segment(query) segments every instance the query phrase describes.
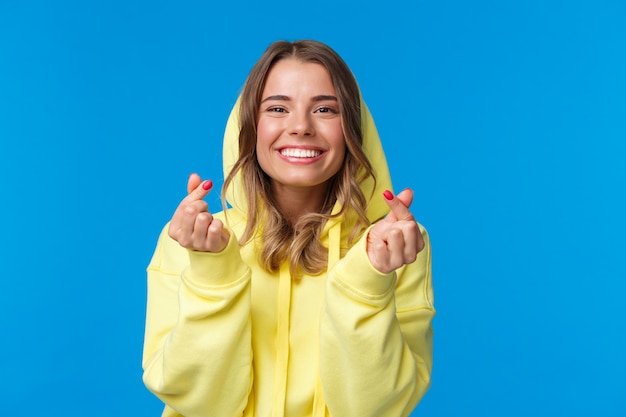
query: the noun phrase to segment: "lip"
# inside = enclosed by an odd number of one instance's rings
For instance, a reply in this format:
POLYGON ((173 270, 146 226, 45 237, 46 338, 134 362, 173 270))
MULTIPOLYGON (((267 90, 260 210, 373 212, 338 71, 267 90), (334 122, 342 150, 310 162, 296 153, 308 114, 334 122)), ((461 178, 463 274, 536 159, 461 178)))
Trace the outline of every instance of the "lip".
POLYGON ((276 148, 276 153, 280 159, 289 163, 294 164, 305 165, 317 162, 328 152, 323 149, 318 147, 295 145, 297 146, 281 146, 280 148, 276 148), (313 151, 320 152, 320 154, 314 157, 298 157, 284 156, 281 152, 286 149, 310 150, 313 151))

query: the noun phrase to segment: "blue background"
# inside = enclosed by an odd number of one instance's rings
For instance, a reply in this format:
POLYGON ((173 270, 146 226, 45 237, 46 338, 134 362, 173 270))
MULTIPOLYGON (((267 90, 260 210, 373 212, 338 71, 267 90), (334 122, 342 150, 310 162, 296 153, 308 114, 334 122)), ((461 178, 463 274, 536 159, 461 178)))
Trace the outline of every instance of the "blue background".
MULTIPOLYGON (((221 138, 227 115, 251 66, 273 40, 313 38, 328 43, 342 55, 356 75, 385 144, 396 189, 411 186, 418 192, 412 210, 431 233, 437 310, 433 386, 413 414, 418 416, 626 416, 626 269, 624 259, 626 169, 626 4, 622 1, 387 1, 375 6, 361 2, 256 3, 139 1, 71 2, 0 0, 0 158, 2 238, 0 284, 0 401, 3 415, 40 416, 61 413, 67 416, 158 416, 162 405, 140 382, 145 300, 145 272, 159 231, 185 193, 187 175, 194 170, 221 185, 221 138)), ((220 209, 214 193, 208 199, 214 210, 220 209)))

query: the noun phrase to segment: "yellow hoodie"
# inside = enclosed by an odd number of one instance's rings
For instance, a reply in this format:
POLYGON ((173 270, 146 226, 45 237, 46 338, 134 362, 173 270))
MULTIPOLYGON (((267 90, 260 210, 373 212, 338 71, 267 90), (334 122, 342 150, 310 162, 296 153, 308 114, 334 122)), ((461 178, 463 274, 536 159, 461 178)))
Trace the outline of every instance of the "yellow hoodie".
MULTIPOLYGON (((366 232, 349 248, 347 242, 351 221, 345 218, 327 221, 321 240, 329 250, 329 264, 327 273, 292 280, 287 262, 276 274, 267 273, 258 263, 253 240, 240 248, 236 240, 245 227, 246 206, 239 177, 228 192, 228 225, 232 236, 228 245, 220 254, 188 251, 169 237, 165 225, 148 268, 148 296, 143 364, 145 385, 165 403, 163 416, 208 417, 325 417, 385 417, 408 416, 429 387, 432 362, 432 319, 435 314, 431 281, 431 247, 426 231, 420 226, 425 244, 416 261, 389 274, 380 273, 371 264, 366 252, 366 232)), ((371 114, 362 101, 363 147, 376 171, 376 188, 370 179, 362 185, 365 196, 374 196, 366 212, 373 223, 383 217, 389 210, 381 194, 386 189, 392 189, 387 163, 371 114)), ((236 104, 228 120, 224 141, 224 173, 229 172, 238 154, 238 108, 236 104)), ((224 212, 214 215, 225 220, 224 212)))

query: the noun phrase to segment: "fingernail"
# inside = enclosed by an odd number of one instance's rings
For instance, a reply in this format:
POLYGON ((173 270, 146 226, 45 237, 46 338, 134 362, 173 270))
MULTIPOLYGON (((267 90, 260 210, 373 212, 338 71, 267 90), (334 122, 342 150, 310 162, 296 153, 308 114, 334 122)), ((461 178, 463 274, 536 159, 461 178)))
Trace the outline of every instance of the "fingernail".
POLYGON ((207 180, 203 182, 202 187, 204 190, 208 190, 212 188, 213 184, 211 180, 207 180))
POLYGON ((392 193, 388 190, 386 190, 383 192, 383 196, 388 200, 391 201, 394 197, 392 193))

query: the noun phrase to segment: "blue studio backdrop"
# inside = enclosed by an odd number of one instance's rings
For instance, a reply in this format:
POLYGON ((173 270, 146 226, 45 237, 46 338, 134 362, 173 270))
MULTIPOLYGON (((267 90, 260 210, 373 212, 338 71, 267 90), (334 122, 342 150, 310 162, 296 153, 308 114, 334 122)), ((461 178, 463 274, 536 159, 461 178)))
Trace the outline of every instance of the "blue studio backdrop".
MULTIPOLYGON (((433 384, 413 416, 626 416, 626 269, 624 259, 626 168, 626 3, 620 0, 499 2, 495 1, 391 1, 369 5, 359 1, 318 3, 91 1, 0 0, 0 162, 2 238, 0 279, 0 397, 4 416, 158 416, 163 405, 141 384, 141 362, 146 290, 145 271, 159 232, 186 191, 187 174, 196 172, 222 185, 221 142, 226 118, 253 63, 273 40, 318 39, 338 50, 355 73, 385 145, 396 190, 410 186, 417 192, 412 211, 431 234, 436 305, 433 384)), ((220 210, 217 192, 207 197, 211 208, 220 210)))

